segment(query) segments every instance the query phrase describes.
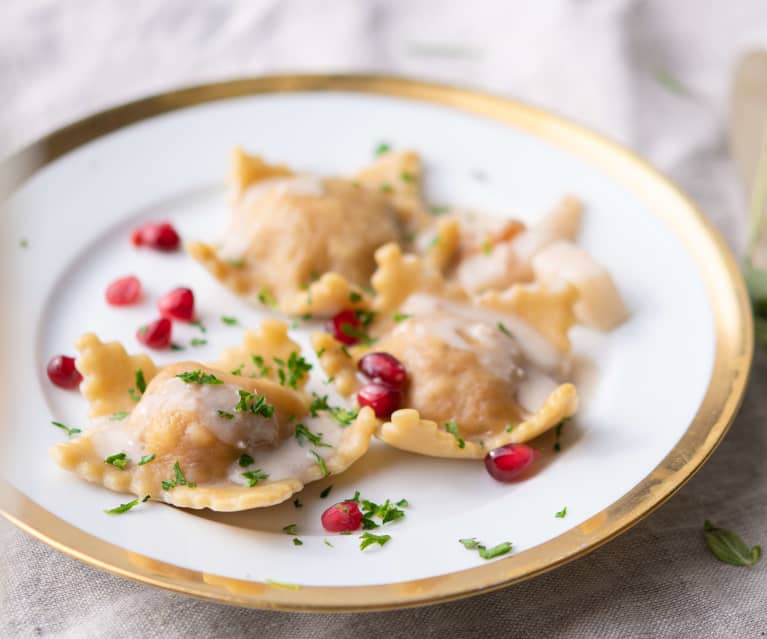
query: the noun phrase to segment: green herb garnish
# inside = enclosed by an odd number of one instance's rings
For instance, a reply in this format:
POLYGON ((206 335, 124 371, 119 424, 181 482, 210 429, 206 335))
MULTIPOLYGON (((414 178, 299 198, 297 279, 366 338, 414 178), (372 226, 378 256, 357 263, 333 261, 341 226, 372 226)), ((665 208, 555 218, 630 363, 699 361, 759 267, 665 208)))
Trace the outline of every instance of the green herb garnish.
POLYGON ((230 420, 234 419, 235 415, 232 413, 222 410, 218 409, 217 411, 217 415, 222 418, 225 419, 230 420))
POLYGON ((380 190, 385 193, 392 193, 394 190, 392 185, 387 183, 385 183, 380 185, 380 190))
POLYGON ((320 496, 320 498, 326 498, 330 493, 332 491, 333 485, 331 484, 321 491, 320 496))
POLYGON ((295 508, 302 508, 303 505, 299 498, 297 498, 293 500, 293 504, 295 508))
POLYGON ((323 433, 312 433, 304 424, 300 423, 295 426, 295 436, 300 445, 304 440, 308 440, 312 445, 320 447, 333 447, 322 440, 323 433))
POLYGON ((498 322, 497 326, 498 328, 502 333, 508 337, 512 337, 511 333, 508 329, 502 322, 498 322))
POLYGON ((458 541, 466 548, 470 550, 477 550, 480 556, 484 559, 488 560, 508 553, 512 548, 512 544, 509 542, 503 542, 489 549, 475 538, 463 538, 458 541))
POLYGON ((319 396, 316 392, 312 392, 313 398, 312 402, 310 405, 309 409, 311 416, 316 417, 318 416, 318 411, 323 410, 329 410, 328 397, 327 395, 319 396))
POLYGON ((284 533, 291 535, 296 535, 297 533, 297 524, 293 523, 286 526, 282 529, 284 533))
POLYGON ((110 417, 111 420, 115 421, 119 421, 124 419, 129 416, 130 413, 126 411, 120 411, 113 413, 110 417))
POLYGON ((482 250, 483 254, 488 255, 492 253, 493 249, 493 245, 490 241, 485 241, 482 245, 482 250))
POLYGON ((565 518, 567 514, 567 509, 566 505, 563 509, 555 513, 555 517, 558 518, 565 518))
POLYGON ((357 303, 361 301, 363 299, 361 294, 354 291, 350 293, 349 297, 349 301, 352 303, 357 303))
POLYGON ((555 442, 552 449, 556 452, 560 452, 561 449, 561 445, 560 441, 562 430, 565 424, 570 418, 565 418, 558 423, 555 428, 555 442))
POLYGON ((431 249, 439 245, 441 239, 439 234, 436 234, 429 243, 427 248, 431 249))
POLYGON ((360 550, 364 550, 368 547, 374 544, 377 544, 382 547, 391 540, 391 536, 386 534, 382 535, 376 535, 368 532, 364 532, 360 538, 361 541, 360 546, 360 550))
POLYGON ((238 458, 238 463, 240 467, 246 467, 251 465, 254 463, 254 459, 250 454, 244 453, 238 458))
POLYGON ((730 565, 742 567, 754 565, 761 557, 761 546, 757 545, 749 548, 739 535, 729 530, 721 528, 707 520, 704 523, 704 538, 709 551, 719 560, 730 565))
POLYGON ((431 206, 429 210, 432 215, 437 216, 445 214, 449 212, 450 207, 443 205, 434 205, 436 206, 431 206))
POLYGON ((147 384, 146 383, 144 374, 142 369, 138 368, 135 372, 135 385, 138 391, 142 394, 146 391, 147 384))
POLYGON ((362 325, 362 326, 367 328, 374 321, 377 314, 375 311, 368 311, 360 309, 355 310, 355 315, 362 325))
POLYGON ((323 478, 328 476, 329 474, 325 461, 316 451, 312 450, 308 452, 310 452, 314 457, 322 473, 323 478))
POLYGON ((111 455, 105 458, 105 463, 113 466, 123 471, 127 465, 130 461, 125 452, 121 452, 116 454, 111 455))
POLYGON ((156 453, 152 453, 147 455, 142 456, 139 462, 138 461, 138 465, 144 465, 151 462, 152 461, 156 458, 156 453))
POLYGON ((258 299, 260 303, 266 306, 272 307, 276 307, 278 303, 277 300, 268 289, 262 288, 258 295, 258 299))
POLYGON ((195 337, 190 340, 190 345, 193 347, 200 347, 204 346, 208 344, 208 339, 198 338, 195 337))
POLYGON ((323 542, 326 546, 333 548, 334 547, 332 543, 327 539, 324 539, 323 542))
POLYGON ((175 343, 171 343, 170 346, 170 350, 175 351, 180 351, 185 350, 185 348, 179 344, 175 343))
POLYGON ((393 315, 393 320, 398 323, 400 323, 408 319, 413 317, 413 315, 399 312, 395 312, 393 315))
POLYGON ((276 357, 272 358, 279 367, 277 371, 280 384, 284 386, 286 385, 292 388, 297 388, 297 384, 304 379, 313 366, 295 351, 292 351, 287 361, 276 357))
POLYGON ((339 407, 332 407, 329 412, 332 417, 342 426, 347 426, 354 422, 358 415, 358 411, 351 409, 346 409, 339 407))
POLYGON ((237 318, 230 316, 221 316, 221 320, 223 324, 230 326, 235 326, 239 324, 239 320, 237 318))
POLYGON ((169 480, 162 480, 162 487, 164 490, 168 490, 178 486, 186 486, 190 488, 196 488, 196 483, 187 481, 181 469, 178 461, 176 461, 173 466, 174 478, 169 480))
POLYGON ((73 435, 83 432, 78 428, 72 428, 67 426, 60 422, 52 421, 51 424, 62 430, 70 437, 73 435))
POLYGON ((186 383, 194 383, 202 385, 218 385, 223 384, 223 381, 219 379, 213 374, 206 373, 199 369, 191 371, 187 371, 176 375, 175 377, 179 378, 186 383))
POLYGON ((513 431, 513 429, 518 425, 516 424, 508 424, 506 427, 505 431, 509 433, 513 431))
POLYGON ((454 421, 449 421, 445 423, 445 430, 449 433, 455 438, 458 448, 462 449, 465 448, 465 441, 460 436, 457 423, 454 421))
POLYGON ((143 503, 149 500, 150 496, 151 495, 147 495, 140 499, 137 498, 131 501, 108 510, 104 510, 105 514, 115 515, 124 513, 130 510, 134 507, 140 503, 143 503))
POLYGON ((388 143, 382 142, 377 145, 375 149, 375 155, 380 156, 385 154, 391 151, 391 147, 388 143))
POLYGON ((409 503, 408 500, 403 498, 397 502, 396 501, 396 506, 403 508, 409 507, 409 503))
POLYGON ((241 364, 236 368, 231 370, 230 373, 231 374, 235 376, 241 376, 245 365, 246 364, 241 364))
POLYGON ((251 358, 255 366, 259 368, 262 377, 266 377, 270 373, 271 369, 269 366, 266 366, 265 361, 263 357, 259 355, 251 355, 251 358))
POLYGON ((274 406, 267 403, 265 397, 245 390, 239 389, 238 391, 240 399, 238 403, 234 408, 235 412, 248 412, 261 415, 268 418, 272 417, 274 413, 274 406))
POLYGON ((296 537, 295 536, 292 540, 293 545, 295 546, 299 546, 303 545, 303 541, 296 537))
POLYGON ((255 470, 243 472, 241 475, 248 480, 248 486, 253 487, 257 485, 260 481, 268 478, 269 474, 262 472, 261 469, 255 469, 255 470))
POLYGON ((404 182, 410 183, 414 183, 416 180, 416 176, 410 173, 406 172, 402 172, 400 175, 401 180, 404 182))
POLYGON ((227 263, 232 266, 236 268, 241 268, 244 266, 245 262, 243 258, 238 258, 240 259, 233 259, 227 260, 227 263))
POLYGON ((192 323, 192 324, 198 328, 202 333, 207 333, 207 329, 201 321, 196 321, 192 323))

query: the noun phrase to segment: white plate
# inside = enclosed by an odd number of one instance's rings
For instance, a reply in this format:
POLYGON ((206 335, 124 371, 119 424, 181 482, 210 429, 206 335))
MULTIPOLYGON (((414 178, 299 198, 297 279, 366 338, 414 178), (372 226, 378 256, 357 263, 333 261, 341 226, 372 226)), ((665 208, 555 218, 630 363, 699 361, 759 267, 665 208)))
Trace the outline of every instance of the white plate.
MULTIPOLYGON (((6 426, 4 470, 17 502, 6 509, 14 520, 55 546, 105 568, 178 590, 242 604, 321 609, 386 607, 427 602, 493 587, 537 573, 598 545, 647 513, 691 475, 722 437, 742 394, 751 353, 750 321, 739 275, 720 240, 681 195, 637 159, 584 130, 518 104, 462 91, 391 79, 303 77, 263 79, 197 89, 129 105, 54 135, 40 149, 43 161, 67 152, 30 175, 10 199, 2 236, 3 345, 1 423, 6 426), (350 173, 368 163, 378 142, 419 150, 425 161, 430 201, 469 205, 533 220, 567 193, 577 194, 588 206, 580 243, 611 271, 630 309, 632 319, 611 334, 574 330, 575 351, 591 364, 579 368, 582 408, 563 434, 561 453, 552 454, 550 438, 537 443, 548 452, 543 469, 525 482, 505 486, 489 478, 482 463, 431 459, 395 451, 378 442, 348 473, 311 485, 301 494, 302 510, 288 503, 270 509, 231 514, 185 511, 153 502, 118 518, 102 511, 127 499, 56 468, 46 450, 66 436, 49 424, 52 419, 79 426, 86 425, 86 404, 78 394, 54 388, 45 378, 45 364, 52 354, 73 352, 73 340, 88 330, 137 352, 136 327, 154 318, 157 297, 177 284, 193 288, 210 345, 182 354, 203 360, 238 342, 241 330, 221 324, 220 315, 235 315, 244 326, 256 326, 265 313, 236 299, 189 257, 134 250, 129 241, 130 230, 144 220, 170 219, 185 239, 207 238, 218 232, 227 213, 222 177, 230 148, 238 144, 278 162, 320 173, 350 173), (407 518, 388 527, 393 540, 383 548, 360 552, 358 536, 334 536, 329 548, 318 518, 325 507, 357 490, 372 500, 408 498, 407 518), (107 306, 102 295, 109 281, 132 272, 145 284, 145 302, 124 310, 107 306), (487 563, 456 540, 473 536, 492 544, 512 540, 515 552, 507 558, 487 563), (281 528, 295 522, 305 545, 296 548, 281 528), (331 482, 335 486, 328 500, 317 496, 331 482), (267 585, 269 581, 297 584, 301 588, 267 585), (566 505, 566 519, 553 516, 566 505)), ((197 329, 175 325, 174 341, 187 343, 197 329)), ((308 349, 308 322, 293 332, 308 349)), ((151 353, 160 364, 175 360, 179 353, 151 353)), ((327 392, 318 369, 310 388, 327 392)))

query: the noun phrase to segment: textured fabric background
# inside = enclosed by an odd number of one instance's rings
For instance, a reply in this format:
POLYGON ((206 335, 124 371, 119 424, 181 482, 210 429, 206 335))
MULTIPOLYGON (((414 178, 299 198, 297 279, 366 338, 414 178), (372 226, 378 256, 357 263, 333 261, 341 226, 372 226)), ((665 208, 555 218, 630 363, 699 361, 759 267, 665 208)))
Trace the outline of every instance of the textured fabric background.
MULTIPOLYGON (((266 72, 328 70, 393 72, 468 85, 519 97, 567 115, 630 145, 668 173, 696 198, 737 251, 744 236, 745 199, 726 152, 725 122, 731 72, 738 57, 750 46, 767 46, 767 4, 762 0, 579 0, 542 2, 405 0, 255 0, 251 1, 133 0, 0 0, 0 155, 66 122, 113 104, 182 85, 266 72)), ((767 543, 767 398, 767 357, 758 355, 744 408, 718 452, 686 487, 654 515, 599 551, 535 580, 473 599, 416 610, 360 615, 302 615, 244 610, 196 601, 115 578, 60 555, 0 521, 0 637, 331 637, 335 639, 387 637, 758 637, 767 634, 767 560, 752 569, 732 568, 713 559, 702 544, 701 525, 706 517, 739 531, 749 543, 767 543)))

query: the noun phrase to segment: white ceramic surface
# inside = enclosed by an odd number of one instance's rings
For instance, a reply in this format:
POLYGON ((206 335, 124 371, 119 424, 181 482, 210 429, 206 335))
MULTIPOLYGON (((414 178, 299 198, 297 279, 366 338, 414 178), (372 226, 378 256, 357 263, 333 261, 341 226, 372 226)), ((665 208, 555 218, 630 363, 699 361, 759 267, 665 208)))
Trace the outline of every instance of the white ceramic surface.
MULTIPOLYGON (((3 463, 11 483, 47 510, 87 532, 129 550, 186 568, 240 579, 271 580, 313 585, 367 585, 418 579, 478 565, 484 561, 458 544, 459 537, 475 536, 490 544, 512 540, 515 554, 553 538, 604 509, 635 486, 673 448, 695 415, 711 374, 714 344, 713 319, 700 276, 681 242, 635 196, 582 159, 504 125, 436 105, 385 97, 340 93, 300 93, 239 98, 189 108, 138 123, 91 142, 47 166, 28 181, 11 200, 0 239, 0 291, 4 303, 2 377, 15 399, 0 406, 0 421, 11 426, 3 463), (533 220, 568 191, 580 196, 588 206, 580 242, 610 269, 631 310, 631 321, 607 336, 580 329, 573 331, 575 350, 592 363, 581 368, 582 410, 564 432, 561 454, 549 455, 542 471, 523 483, 504 485, 492 481, 480 463, 429 459, 395 451, 376 442, 367 456, 345 474, 310 486, 300 495, 305 507, 296 510, 291 502, 266 510, 234 514, 194 513, 152 503, 116 518, 101 512, 128 499, 78 479, 54 466, 46 450, 66 436, 48 423, 53 419, 81 427, 86 423, 86 404, 77 394, 56 389, 47 380, 43 367, 52 354, 71 351, 77 335, 91 330, 104 339, 121 339, 130 351, 139 351, 135 328, 156 316, 156 298, 174 285, 193 287, 210 345, 183 353, 183 357, 213 358, 221 348, 239 342, 240 330, 221 324, 220 315, 236 315, 243 325, 255 326, 264 313, 237 300, 188 257, 134 250, 128 232, 142 220, 171 219, 185 238, 209 238, 221 228, 226 212, 223 182, 229 148, 236 144, 297 168, 326 173, 351 173, 372 159, 374 147, 383 139, 397 148, 411 147, 421 152, 427 165, 428 196, 432 202, 469 205, 533 220), (393 540, 383 548, 359 552, 357 535, 331 538, 334 547, 326 547, 318 516, 327 505, 356 491, 373 500, 408 498, 411 504, 406 519, 386 527, 393 540), (103 290, 115 277, 134 272, 145 284, 145 303, 130 309, 113 309, 104 303, 103 290), (281 528, 295 522, 304 545, 296 548, 281 528), (328 482, 335 485, 328 500, 317 499, 328 482), (563 520, 553 515, 566 505, 569 513, 563 520)), ((176 325, 175 341, 186 342, 198 331, 176 325)), ((308 322, 293 332, 307 346, 308 322)), ((326 392, 319 369, 310 388, 326 392)), ((180 354, 152 354, 160 364, 171 361, 180 354)))

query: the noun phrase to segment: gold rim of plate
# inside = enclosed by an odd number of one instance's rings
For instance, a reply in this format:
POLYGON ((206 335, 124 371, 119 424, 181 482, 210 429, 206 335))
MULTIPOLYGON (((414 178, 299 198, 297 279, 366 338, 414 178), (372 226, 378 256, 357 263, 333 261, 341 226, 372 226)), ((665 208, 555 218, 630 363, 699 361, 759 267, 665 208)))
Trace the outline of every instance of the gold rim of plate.
POLYGON ((715 322, 716 350, 712 373, 703 401, 684 435, 657 467, 624 496, 582 524, 549 541, 522 552, 469 569, 418 580, 369 586, 328 587, 242 581, 177 567, 130 552, 88 534, 49 513, 7 483, 2 488, 3 514, 20 528, 58 550, 108 572, 188 595, 235 605, 295 611, 370 611, 431 604, 494 590, 536 576, 589 553, 619 535, 663 504, 701 467, 723 438, 739 407, 747 382, 753 351, 753 330, 750 306, 738 265, 720 235, 686 195, 637 155, 586 128, 539 109, 511 100, 460 88, 395 77, 360 75, 278 75, 191 87, 143 99, 96 114, 54 132, 9 158, 5 169, 17 169, 13 178, 17 186, 40 168, 89 141, 136 122, 185 107, 242 96, 284 92, 343 91, 381 95, 438 104, 506 124, 568 151, 603 171, 642 201, 686 247, 704 281, 715 322))

